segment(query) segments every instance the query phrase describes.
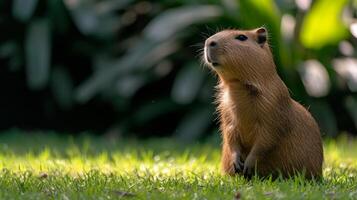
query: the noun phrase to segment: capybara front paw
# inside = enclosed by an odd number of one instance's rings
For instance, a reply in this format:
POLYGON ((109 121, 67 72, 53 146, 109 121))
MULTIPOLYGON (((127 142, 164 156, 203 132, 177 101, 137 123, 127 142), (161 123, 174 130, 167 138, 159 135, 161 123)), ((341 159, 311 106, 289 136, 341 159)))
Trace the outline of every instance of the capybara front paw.
POLYGON ((232 160, 233 158, 233 165, 235 173, 242 173, 244 168, 244 164, 241 158, 241 157, 240 153, 233 153, 232 158, 233 156, 232 160))
POLYGON ((254 156, 248 156, 245 162, 244 161, 243 173, 244 177, 249 178, 251 178, 254 174, 255 170, 254 172, 256 160, 254 156))

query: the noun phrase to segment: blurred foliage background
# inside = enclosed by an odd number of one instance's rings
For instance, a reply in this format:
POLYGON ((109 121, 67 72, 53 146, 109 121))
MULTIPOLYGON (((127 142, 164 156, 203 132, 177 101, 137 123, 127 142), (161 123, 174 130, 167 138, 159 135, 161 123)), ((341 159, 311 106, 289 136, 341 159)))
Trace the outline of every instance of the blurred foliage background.
POLYGON ((0 104, 0 128, 45 129, 73 132, 88 130, 115 137, 122 136, 172 136, 188 141, 207 136, 217 132, 217 123, 214 103, 214 87, 217 80, 199 62, 204 41, 209 35, 226 28, 250 29, 264 25, 269 31, 271 46, 280 75, 290 89, 292 97, 310 109, 317 120, 324 135, 333 136, 343 132, 357 135, 357 51, 357 0, 276 0, 205 0, 159 0, 153 1, 119 0, 0 0, 0 82, 1 93, 0 104))

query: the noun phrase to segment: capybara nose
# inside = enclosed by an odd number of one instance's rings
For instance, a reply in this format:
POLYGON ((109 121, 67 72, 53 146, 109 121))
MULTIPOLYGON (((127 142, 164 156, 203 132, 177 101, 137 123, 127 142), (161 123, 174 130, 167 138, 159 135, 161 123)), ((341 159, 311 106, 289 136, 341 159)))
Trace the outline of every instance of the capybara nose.
POLYGON ((212 66, 216 66, 220 65, 218 63, 217 51, 219 50, 218 46, 219 46, 217 41, 211 38, 210 38, 206 40, 205 45, 205 54, 206 62, 212 65, 212 66))
POLYGON ((208 44, 210 48, 213 48, 217 46, 217 42, 215 41, 210 41, 208 44))
POLYGON ((214 49, 218 47, 218 43, 216 39, 211 37, 209 38, 205 41, 205 45, 207 49, 214 49))

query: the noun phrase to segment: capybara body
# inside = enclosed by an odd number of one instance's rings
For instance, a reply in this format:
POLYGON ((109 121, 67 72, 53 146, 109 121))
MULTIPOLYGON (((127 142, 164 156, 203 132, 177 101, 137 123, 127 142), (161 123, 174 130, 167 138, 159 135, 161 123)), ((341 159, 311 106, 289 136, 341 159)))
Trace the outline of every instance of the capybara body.
POLYGON ((317 124, 309 112, 301 105, 292 99, 287 88, 278 75, 267 40, 267 32, 264 27, 246 31, 236 30, 227 30, 217 33, 206 40, 204 56, 206 62, 217 74, 219 79, 217 103, 223 140, 221 165, 223 172, 230 175, 241 174, 249 177, 255 174, 263 177, 271 175, 275 177, 280 176, 289 177, 298 173, 303 175, 307 178, 317 178, 322 177, 323 152, 321 135, 317 124))

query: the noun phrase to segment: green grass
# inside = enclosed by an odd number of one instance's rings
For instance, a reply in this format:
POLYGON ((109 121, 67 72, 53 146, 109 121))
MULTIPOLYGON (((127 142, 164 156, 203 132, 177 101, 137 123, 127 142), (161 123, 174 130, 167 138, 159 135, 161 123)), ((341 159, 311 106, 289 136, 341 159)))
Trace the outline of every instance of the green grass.
POLYGON ((123 140, 112 141, 107 138, 90 136, 66 137, 51 133, 36 133, 28 134, 13 130, 0 135, 0 199, 233 199, 238 192, 242 199, 327 199, 357 199, 357 140, 343 138, 325 141, 325 154, 324 179, 320 182, 307 181, 300 177, 287 180, 261 180, 255 179, 248 181, 241 177, 229 177, 221 175, 219 169, 219 163, 220 151, 217 137, 214 142, 209 142, 198 144, 185 144, 176 142, 171 139, 156 139, 144 141, 128 140, 123 140))

